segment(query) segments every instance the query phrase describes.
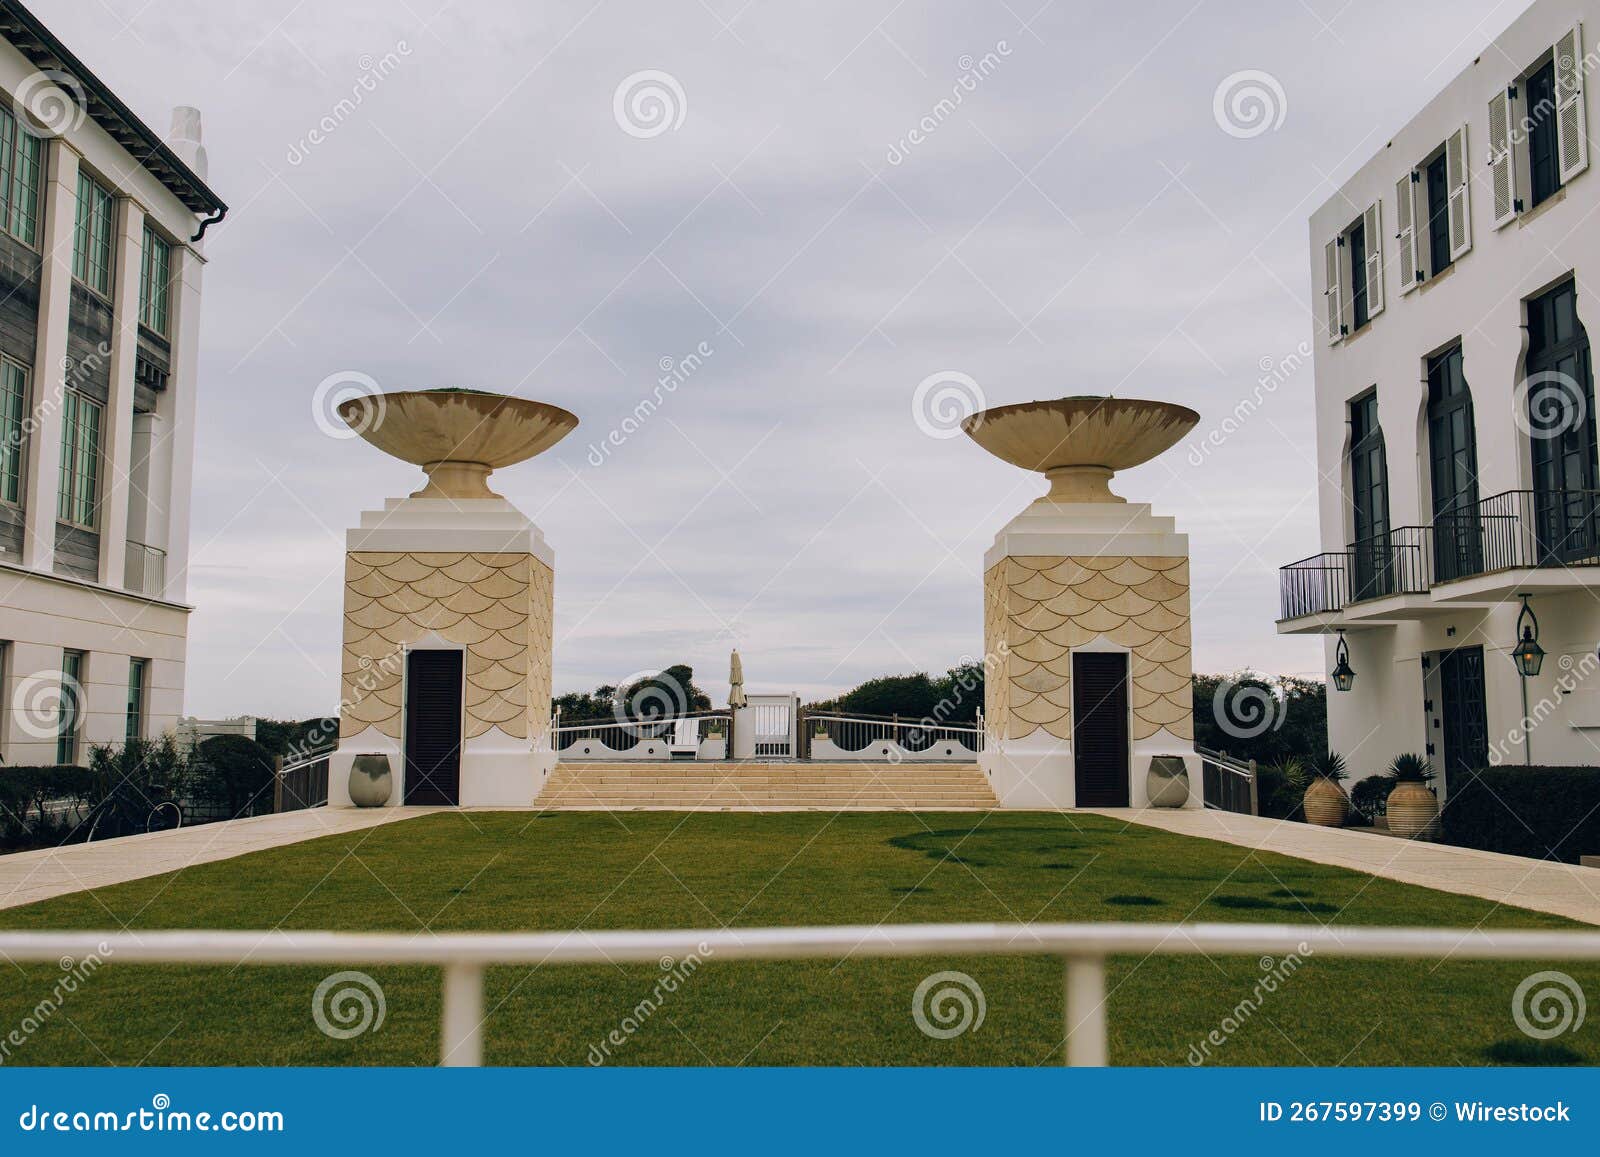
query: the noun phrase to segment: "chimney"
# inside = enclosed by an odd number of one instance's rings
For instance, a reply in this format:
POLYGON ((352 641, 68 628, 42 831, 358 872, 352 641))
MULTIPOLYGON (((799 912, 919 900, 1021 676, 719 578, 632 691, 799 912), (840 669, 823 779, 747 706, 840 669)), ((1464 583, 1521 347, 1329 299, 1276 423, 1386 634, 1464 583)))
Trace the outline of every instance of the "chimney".
POLYGON ((177 156, 183 161, 203 180, 207 179, 208 163, 206 151, 202 143, 202 121, 200 109, 190 106, 178 106, 173 109, 171 125, 167 142, 177 156))

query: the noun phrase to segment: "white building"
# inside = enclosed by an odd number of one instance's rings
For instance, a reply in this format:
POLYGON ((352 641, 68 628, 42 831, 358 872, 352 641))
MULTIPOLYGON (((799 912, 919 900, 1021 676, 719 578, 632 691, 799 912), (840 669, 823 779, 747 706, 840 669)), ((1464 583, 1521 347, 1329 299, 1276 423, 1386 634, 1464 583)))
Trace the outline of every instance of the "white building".
POLYGON ((1600 0, 1539 0, 1387 143, 1310 220, 1313 278, 1321 336, 1314 361, 1321 554, 1283 568, 1279 632, 1324 635, 1327 667, 1333 669, 1341 630, 1355 677, 1351 691, 1329 691, 1330 740, 1358 778, 1377 772, 1402 751, 1430 753, 1447 794, 1452 778, 1485 763, 1593 764, 1600 758, 1600 479, 1589 337, 1600 319, 1600 177, 1591 172, 1587 85, 1600 61, 1600 0), (1524 681, 1511 655, 1525 592, 1546 657, 1538 675, 1524 681))
POLYGON ((227 210, 207 185, 198 111, 176 110, 171 141, 165 143, 20 4, 0 0, 0 611, 0 682, 5 710, 0 716, 0 754, 9 765, 83 761, 90 744, 168 730, 182 713, 188 607, 185 603, 201 281, 200 235, 227 210))

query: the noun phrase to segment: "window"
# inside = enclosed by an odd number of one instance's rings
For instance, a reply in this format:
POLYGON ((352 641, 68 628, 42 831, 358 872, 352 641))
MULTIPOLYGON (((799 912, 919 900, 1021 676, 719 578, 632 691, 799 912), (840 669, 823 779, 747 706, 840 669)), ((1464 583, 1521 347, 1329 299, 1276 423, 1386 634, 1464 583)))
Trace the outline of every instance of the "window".
POLYGON ((146 224, 143 234, 143 256, 140 285, 140 324, 164 337, 167 333, 170 285, 170 244, 146 224))
POLYGON ((1588 149, 1582 26, 1578 23, 1567 30, 1524 72, 1489 100, 1489 182, 1493 196, 1493 224, 1498 230, 1523 212, 1544 202, 1588 167, 1588 149))
POLYGON ((1354 566, 1354 599, 1373 598, 1390 592, 1392 572, 1389 538, 1385 444, 1379 420, 1377 394, 1374 390, 1349 403, 1350 443, 1349 460, 1354 539, 1351 549, 1354 566))
POLYGON ((1576 283, 1569 282, 1527 302, 1528 343, 1521 405, 1526 406, 1533 472, 1535 534, 1542 563, 1587 561, 1595 552, 1600 536, 1596 523, 1600 515, 1594 494, 1600 475, 1597 471, 1593 389, 1588 338, 1575 309, 1576 283))
POLYGON ((1527 144, 1531 206, 1537 206, 1556 192, 1561 186, 1555 128, 1555 87, 1553 59, 1534 72, 1526 81, 1525 118, 1528 125, 1527 144))
POLYGON ((1420 165, 1399 178, 1396 185, 1399 268, 1402 294, 1408 293, 1430 277, 1438 276, 1471 248, 1469 195, 1471 182, 1467 166, 1467 127, 1463 125, 1444 140, 1420 165))
POLYGON ((21 365, 8 357, 0 357, 0 501, 10 504, 20 504, 22 499, 23 454, 26 436, 24 421, 28 394, 27 372, 21 365))
POLYGON ((1445 158, 1442 153, 1426 166, 1426 188, 1428 212, 1427 221, 1427 249, 1429 260, 1428 268, 1436 274, 1451 264, 1448 219, 1448 200, 1445 170, 1445 158))
MULTIPOLYGON (((1358 330, 1370 321, 1368 287, 1366 277, 1353 277, 1352 300, 1352 328, 1358 330)), ((1365 226, 1363 222, 1359 221, 1346 234, 1350 267, 1353 271, 1365 269, 1367 259, 1365 226)))
POLYGON ((9 110, 0 108, 0 228, 25 244, 35 246, 37 239, 43 148, 43 141, 25 130, 9 110))
POLYGON ((129 673, 127 697, 125 737, 129 739, 143 738, 145 730, 144 723, 147 679, 150 660, 142 658, 131 658, 129 662, 129 673))
POLYGON ((71 389, 63 391, 63 425, 57 519, 91 530, 97 527, 98 483, 102 406, 71 389))
POLYGON ((86 656, 82 651, 65 650, 63 654, 57 754, 56 761, 58 765, 77 764, 79 757, 84 692, 82 684, 86 656))
POLYGON ((1474 420, 1471 395, 1464 377, 1460 344, 1427 360, 1428 401, 1427 414, 1436 578, 1444 582, 1483 571, 1474 420))
POLYGON ((111 194, 90 176, 81 170, 78 177, 76 222, 73 261, 73 276, 88 288, 105 297, 112 296, 114 213, 114 202, 111 194))

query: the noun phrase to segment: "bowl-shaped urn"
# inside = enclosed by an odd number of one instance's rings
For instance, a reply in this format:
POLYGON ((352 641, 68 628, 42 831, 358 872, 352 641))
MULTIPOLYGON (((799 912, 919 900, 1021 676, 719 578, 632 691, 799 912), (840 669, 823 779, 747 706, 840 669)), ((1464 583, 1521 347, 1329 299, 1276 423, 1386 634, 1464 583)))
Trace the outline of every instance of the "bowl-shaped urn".
POLYGON ((1126 501, 1110 491, 1109 482, 1115 472, 1142 464, 1175 445, 1199 420, 1199 414, 1184 406, 1165 402, 1092 396, 1079 396, 993 407, 969 416, 961 423, 966 433, 984 449, 1015 466, 1045 474, 1052 484, 1047 499, 1060 502, 1097 503, 1126 501))
POLYGON ((552 447, 578 425, 577 417, 565 409, 545 403, 499 394, 465 389, 450 388, 398 392, 349 398, 336 408, 341 418, 366 440, 394 457, 421 466, 428 478, 427 485, 412 496, 422 498, 473 499, 499 498, 487 485, 487 477, 495 469, 525 461, 552 447))

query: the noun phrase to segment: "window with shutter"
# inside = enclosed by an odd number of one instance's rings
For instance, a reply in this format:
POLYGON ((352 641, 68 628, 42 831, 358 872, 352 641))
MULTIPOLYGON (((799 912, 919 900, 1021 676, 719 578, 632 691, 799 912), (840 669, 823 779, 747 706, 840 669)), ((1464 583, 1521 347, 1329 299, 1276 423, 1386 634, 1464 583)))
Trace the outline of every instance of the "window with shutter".
POLYGON ((1513 108, 1509 90, 1503 88, 1489 101, 1488 162, 1493 200, 1493 226, 1499 229, 1514 219, 1518 210, 1516 195, 1516 174, 1514 154, 1514 139, 1511 122, 1513 108))
POLYGON ((1463 126, 1447 138, 1445 150, 1448 191, 1448 234, 1450 258, 1453 262, 1471 249, 1470 200, 1470 183, 1467 158, 1467 125, 1463 126))
POLYGON ((1580 22, 1558 39, 1554 48, 1554 94, 1556 105, 1556 139, 1560 181, 1564 183, 1586 169, 1588 163, 1581 26, 1580 22))
POLYGON ((1363 216, 1363 230, 1366 248, 1364 269, 1366 294, 1366 316, 1369 320, 1384 309, 1382 224, 1381 215, 1381 201, 1369 205, 1363 216))
POLYGON ((1330 343, 1337 343, 1343 337, 1343 313, 1340 271, 1341 259, 1339 238, 1325 244, 1325 290, 1327 330, 1330 343))
POLYGON ((1406 173, 1396 182, 1396 237, 1402 296, 1415 289, 1421 278, 1419 269, 1417 232, 1415 226, 1415 206, 1414 197, 1416 186, 1417 174, 1414 170, 1406 173))

